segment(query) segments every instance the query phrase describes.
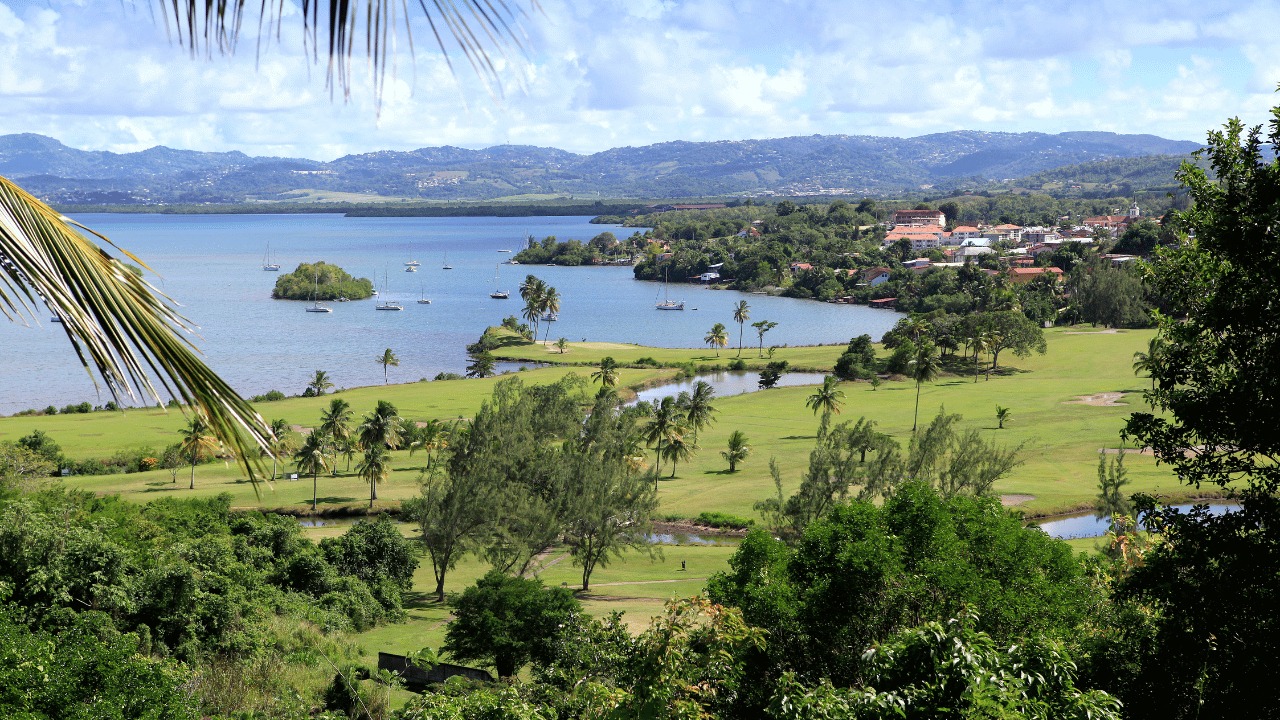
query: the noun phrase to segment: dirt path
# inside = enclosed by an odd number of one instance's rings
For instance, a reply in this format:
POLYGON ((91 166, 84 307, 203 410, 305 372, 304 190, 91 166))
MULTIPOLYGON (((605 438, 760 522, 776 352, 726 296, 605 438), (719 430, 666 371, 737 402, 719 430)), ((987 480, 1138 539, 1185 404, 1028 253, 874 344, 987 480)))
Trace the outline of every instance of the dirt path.
POLYGON ((1107 407, 1113 407, 1126 406, 1130 403, 1118 402, 1120 398, 1124 397, 1124 393, 1116 392, 1104 392, 1091 395, 1081 396, 1074 396, 1079 399, 1070 401, 1062 401, 1062 404, 1083 404, 1092 406, 1107 407))

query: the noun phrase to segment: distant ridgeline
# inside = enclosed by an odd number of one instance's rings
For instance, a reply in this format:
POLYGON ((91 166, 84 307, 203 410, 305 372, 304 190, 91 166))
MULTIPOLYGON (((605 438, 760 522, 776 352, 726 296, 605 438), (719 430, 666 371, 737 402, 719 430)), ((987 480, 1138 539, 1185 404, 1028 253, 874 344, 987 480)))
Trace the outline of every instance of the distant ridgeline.
POLYGON ((302 263, 292 272, 279 277, 272 292, 273 299, 310 300, 314 297, 319 300, 335 300, 341 296, 353 301, 372 297, 373 283, 367 278, 354 278, 340 267, 320 261, 316 263, 302 263))
POLYGON ((432 206, 393 204, 350 209, 346 213, 347 217, 503 217, 628 215, 634 210, 644 209, 645 205, 633 203, 605 203, 597 201, 593 203, 575 204, 496 204, 490 205, 432 206))

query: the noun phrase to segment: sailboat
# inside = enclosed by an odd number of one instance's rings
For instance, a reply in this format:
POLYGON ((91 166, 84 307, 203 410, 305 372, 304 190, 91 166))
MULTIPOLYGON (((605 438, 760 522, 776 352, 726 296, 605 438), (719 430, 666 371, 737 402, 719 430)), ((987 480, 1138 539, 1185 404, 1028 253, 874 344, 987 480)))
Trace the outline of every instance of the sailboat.
POLYGON ((313 289, 313 305, 305 308, 305 312, 324 313, 329 313, 333 310, 321 303, 318 299, 318 272, 317 272, 313 289))
POLYGON ((655 304, 655 309, 660 310, 684 310, 684 300, 678 302, 670 300, 667 295, 669 269, 667 275, 664 275, 664 279, 663 292, 664 298, 663 302, 655 304))
POLYGON ((426 299, 425 296, 424 291, 420 283, 420 298, 417 302, 420 304, 431 304, 432 301, 430 299, 426 299))
POLYGON ((411 243, 411 259, 403 264, 406 266, 406 272, 416 272, 417 268, 420 264, 419 262, 413 259, 413 248, 411 243))
POLYGON ((447 251, 444 256, 444 260, 443 269, 445 270, 449 270, 454 269, 448 264, 447 257, 447 251))
POLYGON ((490 293, 490 297, 496 299, 509 299, 509 292, 500 290, 497 289, 499 265, 495 265, 494 291, 490 293))
MULTIPOLYGON (((399 311, 404 309, 398 301, 386 300, 386 301, 376 304, 375 309, 381 311, 399 311)), ((386 286, 389 279, 386 272, 384 272, 384 291, 386 290, 386 286)))
POLYGON ((270 246, 268 241, 266 250, 263 259, 262 270, 267 271, 279 271, 281 267, 278 263, 273 263, 271 260, 270 246))

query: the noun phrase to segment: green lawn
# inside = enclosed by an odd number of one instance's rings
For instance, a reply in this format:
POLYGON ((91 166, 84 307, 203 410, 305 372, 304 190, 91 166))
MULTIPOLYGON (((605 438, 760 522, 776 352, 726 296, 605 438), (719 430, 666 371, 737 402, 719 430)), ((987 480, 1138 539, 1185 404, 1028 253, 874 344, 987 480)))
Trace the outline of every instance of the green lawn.
MULTIPOLYGON (((1118 433, 1130 411, 1142 408, 1143 381, 1132 373, 1132 353, 1146 348, 1151 331, 1082 333, 1057 328, 1046 332, 1049 353, 1020 359, 1007 351, 1000 359, 1007 372, 974 382, 972 375, 948 375, 920 388, 920 422, 928 422, 940 408, 963 415, 962 429, 972 427, 1003 444, 1024 444, 1024 463, 995 487, 1001 494, 1032 496, 1020 505, 1031 514, 1046 514, 1089 504, 1094 496, 1099 449, 1118 447, 1118 433), (1121 406, 1065 404, 1079 396, 1122 392, 1121 406), (1013 416, 1004 429, 996 429, 995 406, 1011 407, 1013 416)), ((819 419, 804 405, 813 388, 795 387, 717 399, 716 423, 699 435, 700 451, 671 478, 668 464, 659 483, 660 514, 691 518, 710 510, 755 518, 753 503, 774 493, 767 461, 776 458, 788 493, 798 486, 814 441, 819 419), (734 429, 746 433, 754 453, 731 475, 719 454, 734 429)), ((661 560, 632 552, 593 573, 591 591, 581 596, 588 611, 599 616, 622 610, 633 631, 643 628, 668 599, 700 593, 708 576, 727 568, 733 545, 663 545, 661 560)), ((13 440, 38 428, 48 432, 73 458, 108 457, 118 449, 148 445, 160 449, 174 441, 184 416, 178 411, 132 410, 126 413, 0 418, 0 440, 13 440)), ((103 493, 118 493, 142 502, 169 493, 204 496, 230 491, 237 507, 305 509, 311 505, 311 478, 253 486, 234 467, 216 463, 197 467, 195 493, 186 489, 190 470, 180 470, 175 484, 169 471, 66 479, 67 486, 103 493)), ((497 378, 354 388, 341 393, 358 415, 371 410, 379 399, 392 399, 404 416, 416 420, 468 418, 481 406, 497 378)), ((377 651, 402 652, 441 645, 449 612, 429 594, 435 587, 429 566, 419 568, 408 601, 409 622, 362 633, 357 640, 373 662, 377 651)), ((917 389, 912 382, 886 382, 876 389, 865 383, 843 383, 844 407, 836 422, 866 416, 904 445, 911 432, 917 389)), ((592 363, 609 354, 624 364, 647 356, 664 363, 726 364, 737 351, 671 350, 599 343, 572 343, 564 356, 538 345, 508 342, 498 354, 518 359, 592 363)), ((319 477, 320 503, 325 510, 367 506, 369 486, 344 467, 337 477, 319 477)), ((379 487, 379 507, 390 507, 417 492, 416 480, 427 457, 394 452, 392 479, 379 487)), ((1136 453, 1126 460, 1133 491, 1188 495, 1170 473, 1136 453)), ((331 397, 290 399, 258 405, 263 416, 309 429, 331 397)), ((775 355, 801 367, 830 368, 843 347, 780 348, 775 355)), ((549 586, 580 587, 581 573, 562 552, 540 574, 549 586)), ((480 560, 466 557, 448 577, 446 592, 460 592, 488 569, 480 560)), ((658 383, 674 369, 622 369, 621 386, 639 387, 658 383)), ((554 382, 569 371, 586 376, 590 368, 550 367, 520 373, 526 384, 554 382)), ((305 529, 314 540, 346 532, 342 525, 305 529)), ((1093 552, 1094 540, 1068 541, 1077 552, 1093 552)), ((742 354, 754 366, 763 364, 750 348, 742 354)), ((402 524, 406 536, 416 528, 402 524)))

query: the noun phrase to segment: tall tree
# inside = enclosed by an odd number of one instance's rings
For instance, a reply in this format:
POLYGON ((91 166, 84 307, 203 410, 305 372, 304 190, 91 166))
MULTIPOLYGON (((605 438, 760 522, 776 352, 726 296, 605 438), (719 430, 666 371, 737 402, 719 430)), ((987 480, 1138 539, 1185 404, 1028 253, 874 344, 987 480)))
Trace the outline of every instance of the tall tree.
POLYGON ((644 429, 644 438, 647 444, 652 447, 656 445, 654 476, 655 488, 662 459, 665 457, 663 450, 664 444, 680 433, 682 421, 678 404, 674 397, 668 396, 663 398, 654 405, 653 412, 644 429))
MULTIPOLYGON (((554 315, 558 313, 561 307, 560 302, 561 296, 555 288, 548 286, 542 296, 540 305, 542 310, 549 315, 554 315)), ((549 337, 549 332, 551 324, 549 321, 544 338, 544 345, 549 337)))
POLYGON ((320 425, 317 429, 326 437, 330 439, 336 451, 344 453, 348 459, 348 470, 354 450, 354 444, 350 422, 354 414, 346 400, 339 398, 332 398, 328 408, 322 412, 320 425))
POLYGON ((605 356, 601 361, 599 369, 591 374, 590 376, 593 381, 599 381, 603 387, 609 388, 615 386, 618 380, 618 363, 610 356, 605 356))
POLYGON ((362 462, 356 467, 360 477, 370 484, 370 498, 369 507, 372 508, 374 503, 378 498, 377 493, 377 482, 384 482, 388 479, 390 472, 390 456, 384 445, 380 444, 366 445, 362 462))
POLYGON ((714 398, 715 391, 714 386, 700 379, 695 384, 684 405, 686 421, 693 432, 693 445, 697 447, 697 439, 699 431, 715 422, 715 414, 717 410, 711 403, 714 398))
POLYGON ((374 410, 364 415, 362 423, 358 429, 358 438, 360 446, 367 453, 371 447, 381 447, 385 449, 397 449, 402 445, 401 430, 401 420, 394 405, 384 400, 380 400, 374 410))
POLYGON ((493 355, 486 351, 473 356, 471 364, 466 367, 466 376, 472 378, 483 378, 491 376, 495 373, 495 365, 496 361, 493 355))
POLYGON ((739 323, 740 327, 740 342, 738 356, 740 358, 743 345, 742 341, 744 325, 750 318, 748 303, 744 300, 740 300, 734 307, 734 313, 733 315, 734 321, 739 323))
POLYGON ((727 335, 725 326, 720 323, 715 323, 704 339, 705 343, 716 348, 716 356, 719 357, 719 349, 727 345, 727 335))
POLYGON ((399 361, 391 349, 387 348, 382 355, 376 357, 376 361, 384 367, 384 384, 389 383, 388 366, 399 366, 399 361))
POLYGON ((831 414, 840 414, 843 403, 844 392, 838 389, 839 379, 833 376, 826 376, 822 385, 813 395, 807 397, 806 406, 812 409, 815 415, 820 409, 823 413, 820 434, 824 434, 829 426, 831 414))
POLYGON ((294 442, 290 434, 290 428, 288 422, 283 419, 274 419, 270 426, 272 434, 269 450, 273 460, 271 479, 274 483, 278 466, 279 457, 293 452, 294 442))
POLYGON ((328 437, 317 428, 307 435, 302 446, 293 454, 293 460, 299 472, 313 474, 313 513, 317 508, 318 473, 327 468, 329 447, 328 437))
POLYGON ((201 413, 197 412, 189 418, 186 426, 180 429, 182 452, 191 462, 191 477, 189 489, 194 490, 194 472, 197 463, 207 455, 213 455, 221 445, 216 437, 212 433, 209 424, 201 413))
POLYGON ((913 422, 913 433, 918 428, 918 409, 921 386, 925 382, 933 382, 937 377, 941 369, 936 347, 932 343, 924 342, 918 346, 915 356, 911 362, 911 376, 917 384, 917 392, 913 422))
POLYGON ((759 340, 759 355, 763 358, 763 338, 766 333, 778 325, 778 322, 769 321, 760 321, 752 324, 757 331, 759 340))

